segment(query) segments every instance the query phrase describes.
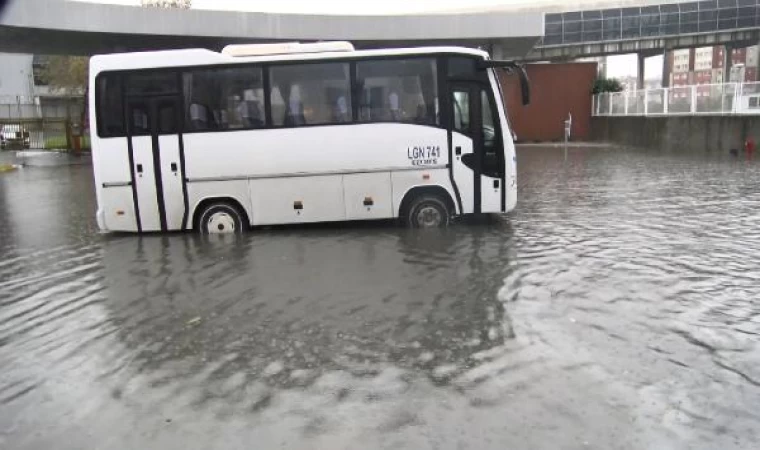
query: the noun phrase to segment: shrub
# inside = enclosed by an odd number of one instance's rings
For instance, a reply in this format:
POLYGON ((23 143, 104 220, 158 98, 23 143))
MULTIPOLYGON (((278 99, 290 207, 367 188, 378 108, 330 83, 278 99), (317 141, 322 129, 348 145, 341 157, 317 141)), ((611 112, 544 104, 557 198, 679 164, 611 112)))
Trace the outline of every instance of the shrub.
POLYGON ((619 80, 612 78, 597 78, 594 82, 591 94, 595 95, 602 93, 615 92, 619 92, 623 91, 623 87, 619 80))

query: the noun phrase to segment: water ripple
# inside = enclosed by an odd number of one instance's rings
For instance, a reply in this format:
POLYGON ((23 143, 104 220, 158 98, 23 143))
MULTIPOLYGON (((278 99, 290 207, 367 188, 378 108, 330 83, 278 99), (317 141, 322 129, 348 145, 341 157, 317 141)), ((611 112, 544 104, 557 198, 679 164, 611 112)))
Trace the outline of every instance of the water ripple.
POLYGON ((28 170, 2 175, 0 186, 0 338, 0 447, 19 448, 197 448, 245 448, 253 441, 263 448, 556 448, 561 437, 568 448, 751 448, 760 438, 756 405, 760 403, 760 305, 760 188, 758 163, 704 156, 577 149, 564 156, 552 150, 536 148, 520 153, 520 205, 509 217, 470 221, 441 232, 413 233, 388 224, 338 225, 260 230, 240 238, 201 239, 191 235, 110 236, 94 233, 92 183, 88 168, 28 170))

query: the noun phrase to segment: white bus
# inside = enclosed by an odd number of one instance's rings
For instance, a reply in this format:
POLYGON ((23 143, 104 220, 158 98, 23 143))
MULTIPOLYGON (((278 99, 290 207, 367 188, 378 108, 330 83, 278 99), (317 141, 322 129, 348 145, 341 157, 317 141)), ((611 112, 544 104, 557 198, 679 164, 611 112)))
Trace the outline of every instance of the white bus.
POLYGON ((102 230, 147 232, 195 229, 202 233, 237 233, 252 226, 330 221, 400 218, 411 227, 445 227, 455 215, 509 212, 516 204, 515 152, 495 67, 519 68, 510 62, 491 61, 484 51, 453 47, 370 50, 357 51, 347 41, 307 44, 228 45, 221 53, 198 49, 93 56, 90 63, 89 117, 98 208, 96 221, 102 230))

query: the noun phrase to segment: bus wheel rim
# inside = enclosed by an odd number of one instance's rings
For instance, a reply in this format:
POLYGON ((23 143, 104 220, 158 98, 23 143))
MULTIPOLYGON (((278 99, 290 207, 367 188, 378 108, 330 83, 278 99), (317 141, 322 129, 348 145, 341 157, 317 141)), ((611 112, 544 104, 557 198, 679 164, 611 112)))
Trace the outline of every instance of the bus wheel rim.
POLYGON ((225 234, 234 233, 236 230, 236 224, 233 216, 226 212, 216 212, 210 216, 207 222, 207 231, 211 234, 225 234))
POLYGON ((423 228, 427 228, 440 227, 443 221, 442 215, 439 209, 434 206, 430 205, 425 205, 418 210, 416 217, 419 227, 423 228))

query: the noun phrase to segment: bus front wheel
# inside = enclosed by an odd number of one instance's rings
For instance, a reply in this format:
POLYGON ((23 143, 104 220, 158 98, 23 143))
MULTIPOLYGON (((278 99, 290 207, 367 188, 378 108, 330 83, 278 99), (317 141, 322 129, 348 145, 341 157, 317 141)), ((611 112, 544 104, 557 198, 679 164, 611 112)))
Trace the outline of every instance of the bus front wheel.
POLYGON ((197 225, 200 233, 205 234, 239 234, 243 232, 244 228, 244 216, 237 207, 228 203, 212 203, 205 206, 198 216, 199 217, 197 225))
POLYGON ((422 195, 414 199, 410 204, 404 218, 405 224, 411 228, 440 228, 448 226, 451 220, 451 213, 445 201, 436 195, 422 195))

